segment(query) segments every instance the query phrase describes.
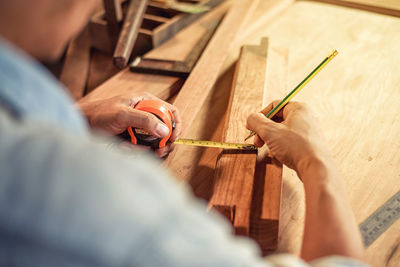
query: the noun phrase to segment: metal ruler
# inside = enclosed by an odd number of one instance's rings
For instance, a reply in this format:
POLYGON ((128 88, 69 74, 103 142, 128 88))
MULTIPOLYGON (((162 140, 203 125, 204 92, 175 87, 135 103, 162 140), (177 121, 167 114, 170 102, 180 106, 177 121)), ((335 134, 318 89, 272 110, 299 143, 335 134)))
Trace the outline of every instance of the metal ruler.
POLYGON ((257 147, 253 145, 249 144, 234 143, 222 142, 206 141, 190 139, 179 139, 174 142, 174 144, 178 144, 194 146, 203 147, 209 147, 226 149, 247 150, 257 150, 257 147))
POLYGON ((400 218, 400 191, 399 191, 363 222, 359 225, 360 229, 364 242, 365 247, 367 247, 371 244, 382 234, 394 223, 400 218))

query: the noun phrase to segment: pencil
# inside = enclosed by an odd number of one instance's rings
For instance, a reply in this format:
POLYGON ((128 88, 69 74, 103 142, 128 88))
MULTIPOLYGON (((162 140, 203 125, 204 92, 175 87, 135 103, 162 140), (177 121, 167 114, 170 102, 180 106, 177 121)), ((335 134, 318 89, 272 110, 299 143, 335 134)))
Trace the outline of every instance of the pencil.
MULTIPOLYGON (((284 98, 281 102, 266 115, 267 118, 271 119, 289 102, 306 84, 322 69, 338 54, 338 50, 334 50, 331 54, 326 57, 312 72, 284 98)), ((256 134, 255 132, 251 131, 250 130, 250 135, 245 138, 245 142, 247 140, 256 134)))

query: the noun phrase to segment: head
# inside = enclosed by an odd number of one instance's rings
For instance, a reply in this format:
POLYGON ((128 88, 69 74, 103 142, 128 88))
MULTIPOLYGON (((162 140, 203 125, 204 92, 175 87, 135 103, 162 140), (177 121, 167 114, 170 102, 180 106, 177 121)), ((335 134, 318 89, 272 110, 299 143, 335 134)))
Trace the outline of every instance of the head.
POLYGON ((95 7, 98 0, 2 0, 0 2, 0 35, 39 60, 48 61, 56 60, 61 55, 69 41, 82 30, 87 23, 95 7))

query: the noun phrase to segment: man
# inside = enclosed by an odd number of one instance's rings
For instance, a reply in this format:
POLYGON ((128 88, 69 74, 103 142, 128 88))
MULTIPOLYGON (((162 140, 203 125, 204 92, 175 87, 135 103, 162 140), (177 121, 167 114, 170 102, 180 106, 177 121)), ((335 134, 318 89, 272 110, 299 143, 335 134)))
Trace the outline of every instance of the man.
MULTIPOLYGON (((185 186, 177 183, 153 159, 138 152, 129 155, 114 151, 107 151, 98 142, 104 139, 90 136, 84 118, 60 86, 34 59, 53 60, 61 54, 66 44, 85 24, 95 4, 96 0, 1 0, 0 6, 0 266, 309 266, 365 266, 362 262, 364 250, 355 220, 345 194, 339 173, 312 116, 304 106, 296 103, 289 104, 279 115, 284 122, 278 124, 267 119, 260 113, 250 115, 247 127, 257 133, 255 144, 259 146, 266 144, 277 159, 296 171, 303 182, 306 194, 306 220, 301 259, 291 255, 280 255, 264 259, 260 257, 257 247, 250 239, 231 236, 231 229, 220 215, 205 212, 205 205, 192 197, 185 186)), ((131 126, 143 127, 155 136, 165 136, 163 125, 149 115, 132 110, 134 106, 141 99, 154 97, 144 94, 124 96, 92 103, 79 103, 91 126, 116 134, 131 126)), ((272 103, 262 113, 268 112, 277 103, 272 103)), ((171 109, 179 119, 178 111, 170 105, 171 109)), ((172 139, 180 134, 179 125, 172 139)), ((161 156, 168 151, 158 151, 161 156)))

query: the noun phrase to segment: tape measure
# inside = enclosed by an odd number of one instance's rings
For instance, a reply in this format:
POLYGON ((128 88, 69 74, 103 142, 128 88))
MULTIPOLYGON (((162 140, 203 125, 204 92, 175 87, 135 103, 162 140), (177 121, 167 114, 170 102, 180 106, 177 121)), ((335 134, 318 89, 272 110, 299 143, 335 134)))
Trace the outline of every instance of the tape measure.
MULTIPOLYGON (((169 133, 166 137, 162 138, 158 138, 153 136, 149 133, 142 129, 138 128, 130 127, 127 130, 128 134, 121 136, 127 138, 129 134, 130 140, 133 144, 138 144, 142 145, 149 146, 155 149, 165 147, 170 138, 175 127, 174 117, 172 113, 166 105, 162 102, 158 100, 141 100, 135 107, 135 109, 142 111, 148 112, 154 115, 164 123, 169 129, 169 133)), ((206 141, 190 139, 179 139, 174 142, 174 144, 178 144, 202 147, 221 148, 225 149, 248 150, 257 150, 256 146, 249 144, 232 143, 222 142, 206 141)))
POLYGON ((169 129, 169 133, 166 137, 162 138, 158 138, 153 136, 149 133, 144 130, 139 128, 129 127, 128 130, 129 135, 133 144, 138 144, 152 147, 153 148, 161 148, 165 147, 172 134, 172 132, 175 128, 175 124, 173 114, 163 102, 156 100, 141 100, 135 107, 136 111, 137 110, 148 112, 154 115, 164 123, 169 129))
POLYGON ((224 142, 204 141, 200 140, 188 139, 179 139, 174 142, 174 144, 179 144, 192 146, 205 147, 219 148, 228 149, 249 150, 257 150, 257 147, 253 145, 249 144, 232 143, 224 142))

